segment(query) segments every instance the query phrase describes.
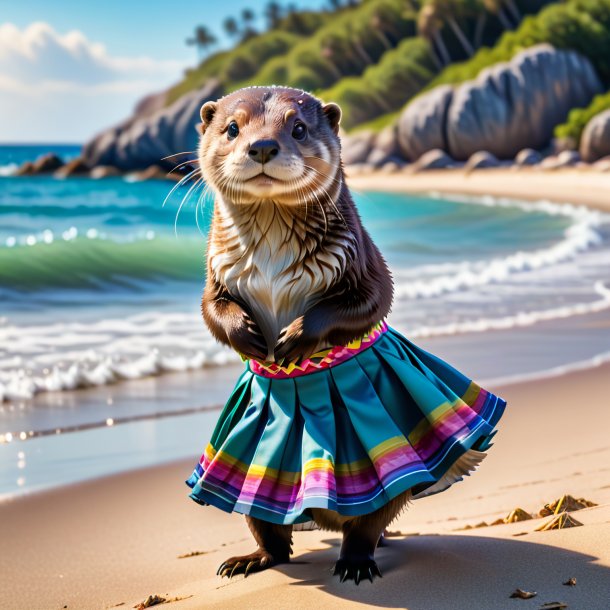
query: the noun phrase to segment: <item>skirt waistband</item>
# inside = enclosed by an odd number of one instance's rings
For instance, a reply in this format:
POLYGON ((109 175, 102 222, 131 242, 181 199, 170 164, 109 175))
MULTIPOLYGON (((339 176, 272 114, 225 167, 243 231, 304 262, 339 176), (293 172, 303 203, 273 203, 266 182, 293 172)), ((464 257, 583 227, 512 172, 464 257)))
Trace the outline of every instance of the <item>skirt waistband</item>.
POLYGON ((276 363, 265 363, 252 359, 247 362, 252 373, 268 378, 285 379, 303 376, 333 367, 352 358, 374 344, 388 329, 386 322, 381 321, 368 333, 344 346, 336 346, 320 351, 301 362, 291 363, 287 365, 280 365, 276 363))

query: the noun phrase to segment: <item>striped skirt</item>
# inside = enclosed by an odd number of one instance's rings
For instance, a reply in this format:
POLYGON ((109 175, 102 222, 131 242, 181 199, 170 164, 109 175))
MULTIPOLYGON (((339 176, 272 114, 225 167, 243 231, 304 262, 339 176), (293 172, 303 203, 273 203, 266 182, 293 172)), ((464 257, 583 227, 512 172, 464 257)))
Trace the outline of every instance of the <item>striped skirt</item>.
POLYGON ((235 511, 280 525, 310 521, 309 508, 326 508, 350 517, 370 513, 409 489, 415 497, 440 491, 461 477, 454 467, 461 459, 484 455, 506 403, 500 398, 484 390, 442 360, 426 352, 383 323, 361 340, 320 353, 297 365, 282 367, 249 361, 224 408, 212 436, 187 485, 192 489, 190 497, 201 504, 210 504, 228 512, 235 511))

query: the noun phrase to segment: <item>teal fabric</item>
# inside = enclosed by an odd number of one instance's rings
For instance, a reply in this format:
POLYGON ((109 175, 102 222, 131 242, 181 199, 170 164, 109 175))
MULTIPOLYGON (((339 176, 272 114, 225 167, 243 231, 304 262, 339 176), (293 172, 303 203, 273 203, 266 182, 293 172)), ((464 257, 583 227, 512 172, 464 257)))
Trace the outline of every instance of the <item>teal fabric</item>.
POLYGON ((310 519, 307 508, 327 508, 345 515, 358 515, 370 513, 407 490, 419 493, 437 482, 458 458, 470 448, 486 451, 505 406, 503 400, 479 387, 444 361, 416 346, 394 330, 390 329, 371 346, 348 360, 328 369, 289 379, 272 379, 254 374, 246 367, 224 409, 208 446, 187 483, 192 489, 191 498, 203 504, 211 504, 228 511, 237 511, 276 523, 294 523, 310 519))

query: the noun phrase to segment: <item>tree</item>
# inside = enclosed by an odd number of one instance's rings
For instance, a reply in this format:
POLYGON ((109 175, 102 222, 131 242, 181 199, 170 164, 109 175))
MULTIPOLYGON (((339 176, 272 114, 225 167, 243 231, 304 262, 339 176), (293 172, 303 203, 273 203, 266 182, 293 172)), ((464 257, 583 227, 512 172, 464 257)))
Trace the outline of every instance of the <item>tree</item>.
POLYGON ((237 20, 233 17, 227 17, 223 23, 223 27, 228 36, 232 38, 236 38, 240 33, 239 26, 237 20))
POLYGON ((247 26, 251 25, 252 23, 255 19, 255 13, 250 9, 246 8, 242 10, 241 14, 241 18, 244 24, 247 26))
POLYGON ((193 37, 186 40, 186 44, 196 46, 198 54, 199 60, 201 60, 207 49, 217 43, 217 39, 211 31, 205 26, 197 26, 193 37))
POLYGON ((512 26, 504 11, 504 0, 482 0, 482 4, 484 9, 495 16, 500 22, 502 26, 505 30, 510 29, 512 26))
POLYGON ((271 29, 277 27, 282 17, 282 9, 281 5, 277 2, 268 2, 264 10, 264 15, 267 21, 268 27, 271 29))
POLYGON ((433 50, 433 55, 438 67, 443 67, 451 63, 451 57, 442 38, 441 31, 443 26, 443 22, 439 15, 437 6, 432 4, 425 4, 418 13, 417 22, 417 29, 419 35, 428 40, 433 50))
POLYGON ((445 21, 449 26, 467 55, 470 57, 475 53, 473 46, 464 33, 457 20, 469 16, 470 8, 469 3, 465 2, 458 2, 455 0, 428 0, 429 5, 438 7, 439 14, 443 15, 445 21))

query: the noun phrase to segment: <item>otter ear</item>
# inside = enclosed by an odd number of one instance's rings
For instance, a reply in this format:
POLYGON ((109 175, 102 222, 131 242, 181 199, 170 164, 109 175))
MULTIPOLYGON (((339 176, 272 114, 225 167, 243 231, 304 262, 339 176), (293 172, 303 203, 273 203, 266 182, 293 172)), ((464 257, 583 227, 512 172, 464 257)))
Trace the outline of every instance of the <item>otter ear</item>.
POLYGON ((211 122, 213 118, 217 108, 217 103, 213 101, 207 101, 202 107, 200 112, 201 120, 202 118, 201 133, 203 134, 211 122))
POLYGON ((322 109, 334 133, 338 134, 339 130, 339 126, 342 114, 341 108, 335 103, 329 103, 324 105, 322 109))

